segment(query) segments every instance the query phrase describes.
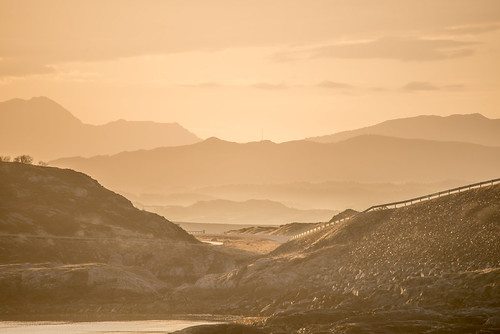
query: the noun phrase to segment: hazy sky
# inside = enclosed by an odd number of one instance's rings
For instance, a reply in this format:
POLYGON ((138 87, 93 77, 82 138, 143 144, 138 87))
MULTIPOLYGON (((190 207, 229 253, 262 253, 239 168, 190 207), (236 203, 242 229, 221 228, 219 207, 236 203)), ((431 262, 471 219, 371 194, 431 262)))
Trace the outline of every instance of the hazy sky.
POLYGON ((489 118, 500 118, 500 0, 380 0, 376 1, 340 0, 196 0, 134 1, 120 0, 44 1, 0 0, 0 100, 44 95, 57 101, 86 123, 101 124, 117 119, 177 122, 202 137, 214 136, 233 141, 260 140, 262 127, 266 139, 281 141, 331 133, 372 124, 388 119, 423 114, 481 113, 489 118))

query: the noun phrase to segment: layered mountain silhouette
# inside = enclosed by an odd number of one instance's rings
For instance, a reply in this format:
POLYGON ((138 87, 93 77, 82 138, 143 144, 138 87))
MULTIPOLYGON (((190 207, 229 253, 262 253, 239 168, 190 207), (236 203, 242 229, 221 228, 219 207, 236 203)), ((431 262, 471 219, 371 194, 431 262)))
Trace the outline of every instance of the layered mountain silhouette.
POLYGON ((415 117, 389 120, 375 125, 354 130, 341 132, 329 135, 308 138, 307 140, 318 142, 327 143, 337 142, 355 137, 361 135, 379 135, 402 138, 434 140, 439 141, 449 141, 464 142, 484 145, 489 146, 500 146, 500 119, 490 119, 480 114, 475 114, 457 115, 453 115, 445 117, 430 115, 424 115, 415 117))
POLYGON ((282 224, 293 221, 300 222, 312 222, 327 221, 336 212, 332 210, 301 210, 288 207, 278 202, 267 200, 249 200, 241 202, 217 199, 219 200, 201 201, 189 206, 145 206, 144 208, 148 210, 162 215, 176 222, 193 222, 237 224, 264 225, 273 225, 282 224))
POLYGON ((360 182, 404 182, 408 181, 425 182, 453 179, 474 181, 488 179, 497 177, 500 169, 500 148, 463 143, 405 139, 371 135, 366 135, 353 138, 342 142, 325 144, 308 141, 297 141, 278 144, 267 141, 239 144, 211 138, 197 144, 121 153, 116 155, 87 158, 69 158, 50 161, 51 165, 72 168, 89 174, 113 189, 136 192, 168 190, 177 187, 196 187, 233 184, 274 184, 296 182, 322 182, 328 180, 344 181, 353 180, 360 182))
POLYGON ((91 125, 83 123, 60 105, 45 97, 36 97, 28 100, 14 99, 0 103, 0 155, 12 155, 29 154, 38 159, 48 160, 68 156, 90 156, 107 154, 166 146, 172 146, 190 144, 200 141, 200 139, 177 123, 166 123, 144 122, 119 120, 103 125, 91 125))
POLYGON ((165 196, 149 194, 142 196, 125 196, 134 202, 149 203, 171 203, 171 205, 190 205, 199 200, 208 200, 204 197, 231 199, 237 201, 244 201, 249 198, 256 199, 271 199, 282 203, 288 206, 300 209, 323 208, 330 208, 341 209, 352 208, 360 210, 366 209, 376 203, 384 203, 397 201, 403 198, 412 198, 446 189, 457 187, 466 183, 468 181, 452 180, 445 180, 440 182, 424 183, 407 182, 403 183, 362 183, 354 181, 329 181, 316 183, 306 182, 299 182, 276 184, 236 184, 198 188, 192 190, 192 193, 175 193, 165 196))

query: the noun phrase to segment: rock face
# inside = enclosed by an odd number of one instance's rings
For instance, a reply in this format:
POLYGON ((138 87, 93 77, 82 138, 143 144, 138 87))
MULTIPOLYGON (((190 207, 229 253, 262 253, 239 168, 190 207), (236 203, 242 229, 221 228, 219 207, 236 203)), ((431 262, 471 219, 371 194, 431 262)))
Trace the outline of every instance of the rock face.
POLYGON ((402 208, 359 214, 354 218, 305 237, 284 244, 268 255, 240 269, 222 276, 206 276, 197 282, 197 287, 218 290, 233 289, 241 298, 232 297, 228 307, 245 309, 256 315, 269 316, 265 326, 290 332, 305 328, 301 333, 321 333, 329 331, 344 333, 377 328, 382 332, 416 332, 442 330, 465 332, 498 328, 497 315, 500 311, 500 242, 500 184, 452 195, 402 208))
POLYGON ((222 273, 233 269, 244 259, 239 252, 225 253, 211 246, 198 241, 175 224, 158 215, 136 209, 127 199, 104 188, 98 182, 83 174, 75 171, 5 162, 0 163, 0 293, 3 297, 0 314, 58 313, 77 312, 87 309, 96 313, 98 309, 128 312, 144 310, 144 302, 162 301, 163 310, 175 307, 175 302, 164 301, 166 291, 187 283, 192 283, 206 274, 222 273))

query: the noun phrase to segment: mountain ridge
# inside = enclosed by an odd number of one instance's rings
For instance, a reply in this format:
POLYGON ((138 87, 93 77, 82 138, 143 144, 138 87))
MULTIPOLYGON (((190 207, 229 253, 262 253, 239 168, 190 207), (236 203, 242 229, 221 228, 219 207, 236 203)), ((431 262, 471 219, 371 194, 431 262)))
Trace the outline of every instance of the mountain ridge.
POLYGON ((337 143, 317 143, 310 141, 297 141, 281 143, 257 142, 241 144, 222 141, 209 140, 190 145, 120 153, 113 156, 105 156, 89 158, 70 158, 51 161, 53 165, 85 171, 115 189, 136 188, 156 188, 180 186, 193 187, 248 183, 259 184, 301 182, 347 181, 370 182, 431 182, 446 179, 464 179, 472 182, 496 177, 500 166, 500 148, 464 143, 395 138, 373 135, 365 135, 337 143))
POLYGON ((32 154, 38 159, 48 160, 68 156, 90 156, 142 149, 150 149, 162 146, 172 146, 199 142, 201 139, 190 132, 177 123, 161 123, 149 121, 130 121, 122 120, 112 121, 102 125, 93 125, 83 123, 60 104, 46 97, 35 97, 28 100, 18 99, 12 99, 0 103, 0 152, 4 155, 32 154))
POLYGON ((423 139, 441 141, 464 142, 488 146, 500 146, 500 119, 490 119, 478 113, 470 114, 454 114, 449 116, 423 115, 389 120, 373 125, 351 130, 343 131, 327 135, 306 138, 306 140, 318 142, 337 142, 365 134, 382 135, 401 138, 412 139, 423 139))

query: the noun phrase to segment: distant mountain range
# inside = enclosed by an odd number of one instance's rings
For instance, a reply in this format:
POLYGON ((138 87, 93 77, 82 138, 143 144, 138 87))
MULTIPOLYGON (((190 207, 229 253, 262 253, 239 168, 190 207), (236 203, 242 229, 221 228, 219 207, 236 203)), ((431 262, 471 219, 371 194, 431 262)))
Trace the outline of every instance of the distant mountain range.
POLYGON ((88 173, 113 189, 137 193, 152 192, 181 187, 196 187, 238 184, 274 184, 298 182, 350 181, 365 182, 431 182, 453 179, 474 181, 497 177, 500 170, 500 147, 489 147, 467 143, 447 142, 395 138, 371 135, 357 137, 337 143, 326 144, 307 141, 296 141, 277 144, 267 141, 239 144, 211 138, 197 144, 120 153, 112 156, 104 156, 89 158, 68 158, 51 161, 51 165, 70 168, 88 173))
POLYGON ((162 123, 119 120, 99 126, 84 124, 61 106, 55 102, 45 97, 36 97, 28 100, 14 99, 0 103, 0 155, 13 155, 28 154, 32 155, 37 159, 47 160, 69 156, 91 156, 105 154, 114 154, 124 151, 132 151, 142 149, 151 149, 157 147, 191 144, 201 141, 198 137, 176 123, 162 123))
POLYGON ((340 210, 347 208, 363 209, 376 203, 417 196, 465 183, 498 177, 500 154, 500 120, 487 118, 479 114, 441 116, 421 116, 392 120, 365 128, 324 136, 278 144, 268 141, 240 144, 212 138, 203 141, 176 123, 130 122, 122 120, 99 126, 84 124, 55 102, 44 97, 27 100, 15 99, 0 103, 0 155, 31 154, 38 160, 49 160, 52 165, 71 168, 88 173, 110 188, 123 194, 135 202, 148 205, 188 207, 199 201, 210 201, 220 199, 242 202, 252 199, 269 200, 282 203, 288 207, 305 210, 323 208, 340 210))
POLYGON ((175 222, 221 223, 228 224, 272 225, 284 224, 290 222, 313 222, 328 221, 336 211, 330 210, 300 210, 288 207, 280 203, 268 200, 249 200, 241 202, 217 199, 219 200, 201 201, 189 206, 143 206, 146 210, 160 214, 175 222))
POLYGON ((341 141, 362 135, 380 135, 400 138, 415 139, 422 139, 440 141, 445 141, 464 142, 490 146, 500 146, 500 119, 489 119, 480 114, 467 114, 465 115, 453 115, 445 117, 438 116, 424 115, 415 117, 389 120, 375 125, 354 130, 341 132, 329 135, 307 138, 307 140, 324 143, 331 143, 341 141))
POLYGON ((191 194, 170 194, 166 196, 155 196, 151 194, 140 196, 125 196, 133 201, 140 201, 146 203, 185 203, 180 205, 188 205, 194 203, 193 199, 202 197, 223 198, 239 201, 243 201, 250 198, 257 199, 270 199, 281 202, 287 206, 300 209, 323 208, 342 210, 348 208, 363 210, 377 203, 384 203, 397 201, 406 198, 412 198, 459 186, 469 182, 462 180, 446 180, 441 182, 425 183, 363 183, 352 181, 337 182, 331 181, 317 183, 303 182, 276 184, 235 184, 223 186, 206 187, 193 189, 191 194), (191 198, 191 203, 187 202, 191 198))

